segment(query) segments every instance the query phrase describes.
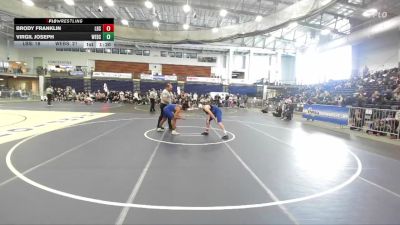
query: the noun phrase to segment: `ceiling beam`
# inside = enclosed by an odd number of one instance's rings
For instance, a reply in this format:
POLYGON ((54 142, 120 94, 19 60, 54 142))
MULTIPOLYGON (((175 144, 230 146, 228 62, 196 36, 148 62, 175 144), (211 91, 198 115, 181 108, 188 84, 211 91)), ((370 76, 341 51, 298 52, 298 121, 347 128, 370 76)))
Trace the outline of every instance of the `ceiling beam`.
MULTIPOLYGON (((146 24, 151 25, 152 23, 152 21, 150 20, 138 20, 136 19, 132 21, 136 24, 146 24)), ((173 22, 159 21, 160 25, 177 26, 182 27, 180 26, 178 25, 184 25, 182 24, 178 24, 173 22)), ((209 29, 214 28, 212 27, 204 26, 200 25, 190 24, 190 26, 194 28, 209 29)))
MULTIPOLYGON (((115 5, 118 6, 122 7, 127 6, 134 6, 144 8, 144 3, 143 5, 144 0, 114 0, 115 5)), ((191 1, 190 4, 193 9, 199 8, 200 9, 206 9, 208 10, 219 11, 221 7, 217 7, 213 5, 208 5, 204 4, 194 3, 194 1, 191 1)), ((235 9, 231 7, 225 9, 233 15, 236 14, 241 14, 246 15, 255 16, 259 15, 258 13, 239 9, 235 9)), ((152 0, 153 4, 158 5, 165 5, 181 7, 184 4, 181 2, 170 1, 156 0, 152 0)), ((93 4, 93 0, 82 0, 78 2, 76 3, 78 4, 93 4)), ((270 14, 270 12, 273 12, 273 7, 271 4, 271 8, 267 9, 268 13, 264 13, 260 14, 260 15, 265 16, 271 15, 270 14)), ((285 0, 281 1, 278 3, 290 5, 294 3, 293 2, 285 0)), ((43 0, 39 0, 36 2, 46 4, 47 1, 43 0)), ((65 1, 59 0, 55 0, 58 2, 63 2, 65 1)), ((273 0, 263 0, 266 1, 275 1, 273 0)))
POLYGON ((350 20, 351 18, 348 16, 347 16, 333 12, 328 11, 324 11, 323 14, 326 14, 331 15, 335 17, 339 17, 350 20))
POLYGON ((367 8, 367 4, 363 3, 364 4, 359 4, 351 3, 347 0, 340 0, 342 1, 337 2, 346 6, 352 7, 360 9, 365 9, 367 8))
POLYGON ((126 13, 130 18, 131 19, 135 19, 135 18, 131 12, 130 11, 128 7, 124 7, 126 13))
POLYGON ((90 6, 85 6, 85 9, 89 12, 96 18, 98 18, 98 16, 92 11, 94 11, 93 8, 89 7, 90 6))
POLYGON ((299 22, 299 25, 313 29, 317 30, 330 29, 332 33, 333 33, 343 36, 348 35, 348 34, 341 32, 338 31, 334 29, 332 29, 329 27, 328 27, 321 25, 316 24, 312 24, 301 22, 299 22))

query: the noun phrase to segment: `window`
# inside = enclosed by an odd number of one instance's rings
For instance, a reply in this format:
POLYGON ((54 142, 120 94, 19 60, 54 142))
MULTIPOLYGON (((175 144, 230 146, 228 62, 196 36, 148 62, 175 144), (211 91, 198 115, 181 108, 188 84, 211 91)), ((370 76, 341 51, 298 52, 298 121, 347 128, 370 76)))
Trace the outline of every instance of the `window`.
POLYGON ((150 50, 143 50, 143 56, 150 56, 150 50))
POLYGON ((217 57, 198 57, 198 61, 200 62, 215 63, 217 62, 217 57))
POLYGON ((127 54, 129 55, 133 55, 134 51, 131 49, 127 49, 127 54))
POLYGON ((135 50, 135 55, 143 55, 143 51, 141 50, 135 50))
POLYGON ((127 54, 127 49, 120 49, 120 54, 127 54))
POLYGON ((189 53, 189 58, 196 59, 197 57, 197 53, 189 53))
POLYGON ((160 54, 161 57, 167 57, 168 53, 165 51, 161 51, 160 54))
POLYGON ((80 48, 79 51, 82 52, 86 52, 86 49, 82 48, 80 48))
POLYGON ((119 49, 117 48, 113 48, 112 50, 112 54, 119 54, 119 49))
POLYGON ((175 52, 175 57, 178 58, 182 58, 182 52, 175 52))
POLYGON ((171 57, 175 57, 175 52, 168 52, 168 56, 171 57))
POLYGON ((102 48, 97 48, 96 51, 96 53, 104 53, 104 49, 102 48))
POLYGON ((61 48, 56 48, 56 51, 63 51, 63 49, 61 48))
POLYGON ((72 52, 79 52, 81 50, 78 48, 74 48, 73 47, 72 52))
POLYGON ((233 71, 232 74, 231 78, 234 79, 244 79, 244 72, 237 71, 233 71))
POLYGON ((107 48, 109 49, 105 49, 105 53, 110 54, 111 54, 112 50, 111 52, 111 49, 107 48))

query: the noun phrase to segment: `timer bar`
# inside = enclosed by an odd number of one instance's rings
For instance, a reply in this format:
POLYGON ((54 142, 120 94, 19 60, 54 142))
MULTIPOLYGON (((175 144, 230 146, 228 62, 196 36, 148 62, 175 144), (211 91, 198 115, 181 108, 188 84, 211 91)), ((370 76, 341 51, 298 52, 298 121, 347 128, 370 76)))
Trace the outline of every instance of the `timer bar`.
POLYGON ((114 42, 112 41, 14 41, 14 47, 19 48, 113 48, 114 46, 114 42))

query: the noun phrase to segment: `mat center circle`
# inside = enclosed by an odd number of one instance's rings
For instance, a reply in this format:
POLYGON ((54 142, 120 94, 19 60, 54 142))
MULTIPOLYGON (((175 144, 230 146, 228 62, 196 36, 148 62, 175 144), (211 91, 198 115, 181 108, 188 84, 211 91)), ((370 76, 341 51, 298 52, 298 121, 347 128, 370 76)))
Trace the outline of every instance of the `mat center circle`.
POLYGON ((221 135, 223 131, 219 129, 215 129, 211 128, 209 134, 210 135, 205 136, 200 133, 204 131, 205 127, 197 126, 180 126, 177 128, 181 130, 179 135, 173 135, 167 130, 161 132, 157 132, 155 128, 148 130, 143 135, 148 139, 152 141, 168 144, 175 145, 203 146, 206 145, 213 145, 225 143, 232 141, 236 138, 235 134, 227 130, 227 133, 230 139, 225 140, 221 139, 221 135), (195 133, 190 133, 186 132, 181 128, 195 128, 199 131, 195 133), (215 141, 211 142, 206 141, 214 138, 215 141), (164 136, 163 133, 168 132, 164 136), (193 143, 197 141, 201 143, 193 143))

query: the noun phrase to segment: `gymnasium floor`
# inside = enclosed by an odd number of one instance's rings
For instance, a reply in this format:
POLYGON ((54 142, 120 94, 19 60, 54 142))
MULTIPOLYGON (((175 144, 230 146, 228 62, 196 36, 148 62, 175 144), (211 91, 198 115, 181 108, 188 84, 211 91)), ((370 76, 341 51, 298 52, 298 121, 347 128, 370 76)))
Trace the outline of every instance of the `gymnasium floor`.
POLYGON ((48 107, 43 103, 26 103, 0 104, 0 224, 325 224, 400 224, 400 147, 323 129, 294 121, 286 122, 252 110, 240 109, 224 110, 224 123, 230 134, 230 139, 222 143, 220 130, 213 130, 208 137, 200 136, 204 122, 204 114, 199 111, 186 112, 186 120, 178 121, 178 131, 183 135, 171 136, 169 132, 159 133, 154 131, 158 114, 149 114, 146 106, 139 106, 112 104, 95 104, 90 106, 70 103, 55 103, 53 107, 48 107))

